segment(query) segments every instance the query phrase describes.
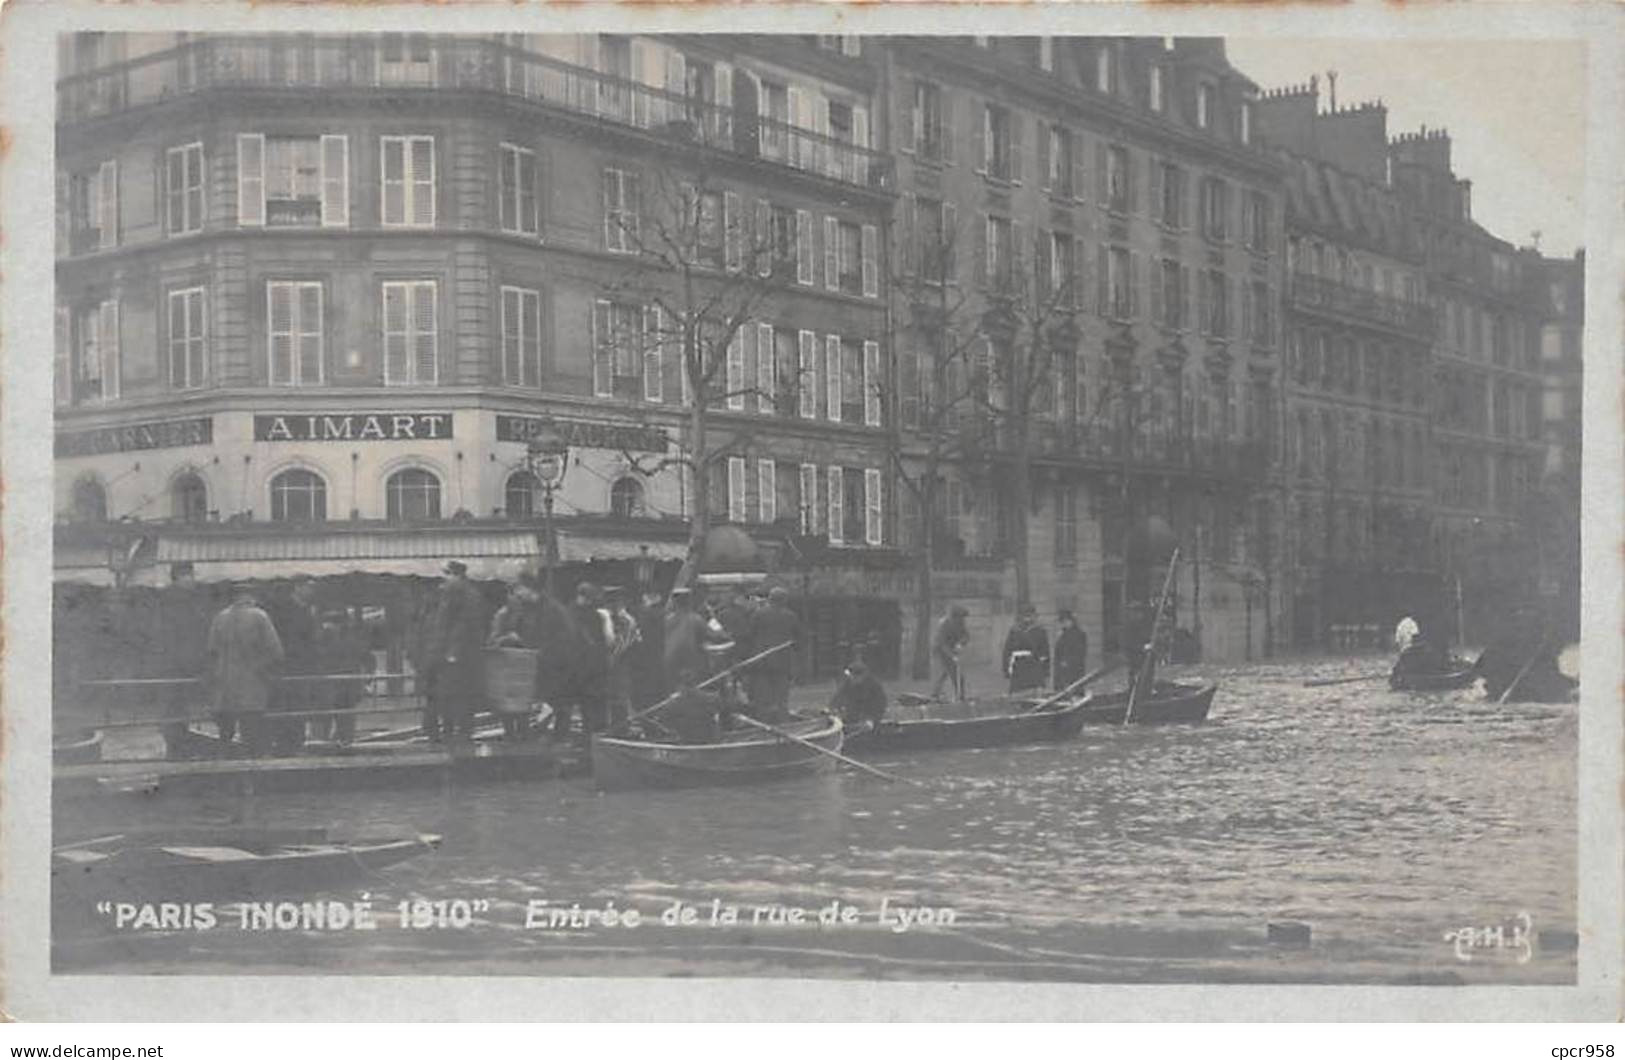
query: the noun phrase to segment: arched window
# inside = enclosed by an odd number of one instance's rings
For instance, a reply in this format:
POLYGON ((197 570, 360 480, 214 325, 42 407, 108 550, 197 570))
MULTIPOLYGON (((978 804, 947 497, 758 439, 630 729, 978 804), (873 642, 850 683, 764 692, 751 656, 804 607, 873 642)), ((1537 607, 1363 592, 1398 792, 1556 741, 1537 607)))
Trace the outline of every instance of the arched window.
POLYGON ((71 520, 75 522, 105 522, 107 518, 107 504, 105 490, 99 482, 91 478, 84 478, 75 483, 72 490, 70 505, 71 520))
POLYGON ((434 474, 421 468, 409 468, 391 475, 386 484, 387 518, 391 520, 419 521, 440 519, 441 515, 440 482, 434 474))
POLYGON ((272 479, 270 485, 271 520, 281 522, 324 521, 327 517, 325 481, 315 472, 297 468, 282 472, 272 479))
POLYGON ((190 523, 205 522, 208 516, 207 489, 201 477, 194 473, 188 472, 176 478, 171 487, 171 517, 177 521, 190 523))
POLYGON ((624 477, 613 482, 610 493, 611 513, 618 518, 637 518, 644 515, 644 492, 642 484, 634 478, 624 477))
POLYGON ((527 471, 518 471, 509 476, 506 483, 504 497, 504 513, 511 518, 526 518, 534 516, 537 510, 536 503, 540 487, 534 475, 527 471))

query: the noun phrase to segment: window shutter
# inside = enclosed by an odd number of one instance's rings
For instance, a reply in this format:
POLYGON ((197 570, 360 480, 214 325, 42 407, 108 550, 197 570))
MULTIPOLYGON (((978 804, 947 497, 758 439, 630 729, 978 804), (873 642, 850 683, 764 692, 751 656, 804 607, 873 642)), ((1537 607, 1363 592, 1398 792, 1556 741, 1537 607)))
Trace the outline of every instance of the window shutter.
POLYGON ((1086 152, 1086 140, 1081 131, 1074 129, 1070 144, 1072 167, 1071 179, 1072 183, 1071 195, 1074 200, 1080 202, 1085 200, 1086 152))
POLYGON ((1096 313, 1104 318, 1112 315, 1110 280, 1110 251, 1107 245, 1103 243, 1097 247, 1097 290, 1096 313))
POLYGON ((919 88, 917 82, 909 82, 906 90, 895 91, 894 96, 897 107, 894 120, 894 128, 899 131, 898 140, 900 152, 907 154, 916 154, 922 135, 923 118, 919 105, 919 88))
POLYGON ((601 209, 603 221, 604 246, 606 250, 615 250, 621 246, 621 236, 615 218, 615 209, 619 201, 619 188, 618 171, 612 168, 605 168, 601 185, 601 209))
POLYGON ((973 103, 973 111, 975 119, 971 124, 972 137, 970 147, 970 161, 976 173, 986 174, 988 170, 988 146, 990 142, 988 135, 989 112, 985 103, 973 103))
POLYGON ((1250 194, 1242 188, 1239 195, 1240 235, 1243 243, 1249 247, 1253 246, 1252 233, 1252 210, 1253 206, 1250 194))
POLYGON ((434 137, 415 137, 410 140, 411 158, 411 223, 418 225, 432 226, 435 222, 436 214, 435 190, 436 186, 434 137))
POLYGON ((99 329, 100 333, 98 349, 101 360, 101 377, 104 400, 116 400, 120 395, 121 368, 119 300, 114 298, 101 303, 99 329))
POLYGON ((827 216, 824 219, 824 259, 825 287, 830 290, 839 290, 839 223, 835 217, 827 216))
POLYGON ((1180 276, 1180 287, 1179 291, 1181 302, 1180 311, 1181 315, 1180 322, 1183 328, 1188 330, 1193 329, 1197 326, 1195 301, 1195 286, 1192 281, 1190 267, 1186 265, 1181 265, 1179 270, 1180 276))
POLYGON ((665 366, 664 361, 665 337, 663 313, 659 306, 646 306, 644 310, 644 347, 643 364, 644 400, 654 403, 663 403, 665 366))
POLYGON ((1162 161, 1153 157, 1149 161, 1149 191, 1148 214, 1159 223, 1167 223, 1173 219, 1164 216, 1163 206, 1164 194, 1165 167, 1162 161))
POLYGON ((956 104, 953 94, 945 87, 941 87, 938 92, 940 123, 941 161, 947 166, 955 163, 955 140, 957 129, 955 118, 956 104))
POLYGON ((1124 170, 1123 177, 1127 201, 1127 212, 1133 214, 1138 212, 1138 190, 1139 184, 1135 177, 1135 153, 1126 146, 1123 150, 1123 164, 1124 170))
POLYGON ((975 267, 975 279, 978 286, 987 287, 989 280, 988 257, 992 243, 989 230, 991 223, 987 213, 979 213, 976 228, 975 267))
POLYGON ((959 251, 959 233, 957 227, 957 205, 950 201, 944 201, 941 206, 942 228, 944 245, 941 249, 943 260, 943 278, 946 283, 957 283, 957 263, 959 251))
POLYGON ((1250 341, 1253 336, 1253 293, 1250 285, 1243 284, 1240 290, 1241 312, 1240 337, 1250 341))
POLYGON ((920 425, 921 403, 920 399, 921 379, 921 355, 919 350, 910 345, 898 357, 900 409, 903 427, 913 429, 920 425))
POLYGON ((292 286, 287 284, 269 283, 267 287, 267 330, 268 376, 271 385, 282 385, 292 382, 292 286))
POLYGON ((797 282, 804 285, 814 285, 815 257, 812 214, 806 210, 796 210, 796 230, 797 282))
POLYGON ((757 390, 758 410, 761 414, 770 415, 775 412, 776 380, 775 357, 776 353, 775 330, 772 324, 762 323, 757 325, 757 390))
POLYGON ((1109 201, 1110 192, 1109 181, 1109 145, 1104 141, 1097 141, 1097 165, 1096 170, 1097 204, 1106 205, 1109 201))
POLYGON ((611 303, 605 300, 596 300, 594 304, 593 329, 593 368, 594 392, 596 397, 610 397, 613 393, 612 366, 614 338, 611 323, 611 303))
POLYGON ((348 225, 349 215, 348 190, 348 137, 343 135, 323 135, 320 142, 321 162, 321 222, 323 226, 343 227, 348 225))
POLYGON ((521 293, 517 288, 503 287, 501 291, 501 379, 505 385, 516 385, 522 377, 521 355, 521 293))
POLYGON ((861 246, 861 270, 862 292, 865 298, 875 298, 879 297, 878 254, 878 231, 875 225, 863 225, 860 232, 861 246))
POLYGON ((776 503, 777 497, 776 465, 772 459, 759 459, 757 463, 758 473, 758 520, 761 524, 770 525, 777 521, 776 503))
POLYGON ((412 302, 414 382, 420 384, 433 384, 438 380, 436 284, 432 281, 411 284, 412 302))
POLYGON ((816 418, 817 391, 816 372, 816 338, 813 332, 801 329, 798 333, 798 413, 801 418, 812 419, 816 418))
POLYGON ((878 427, 882 425, 882 384, 879 342, 867 339, 863 344, 863 380, 866 425, 878 427))
POLYGON ((1080 309, 1084 307, 1083 281, 1084 259, 1083 239, 1081 235, 1076 235, 1069 244, 1068 253, 1068 279, 1067 304, 1073 308, 1080 309))
POLYGON ((1044 191, 1052 191, 1051 164, 1052 133, 1050 127, 1041 120, 1036 125, 1037 182, 1044 191))
POLYGON ((735 272, 741 270, 743 253, 741 234, 742 220, 740 208, 740 199, 737 193, 729 191, 724 193, 722 206, 725 247, 725 266, 728 271, 735 272))
POLYGON ((799 525, 802 533, 810 535, 816 533, 819 521, 818 486, 818 470, 816 465, 803 462, 800 466, 799 525))
POLYGON ((844 544, 844 500, 843 469, 836 465, 830 465, 827 472, 828 476, 827 486, 828 494, 828 524, 827 529, 829 541, 833 544, 844 544))
POLYGON ((920 255, 917 196, 912 192, 906 192, 903 197, 903 205, 901 225, 901 262, 903 275, 911 279, 917 274, 920 255))
POLYGON ((746 460, 742 457, 729 457, 727 463, 727 517, 729 522, 740 523, 746 522, 746 460))
POLYGON ((1150 315, 1152 323, 1167 324, 1166 292, 1164 290, 1165 276, 1165 267, 1163 263, 1151 258, 1149 262, 1150 270, 1149 282, 1150 292, 1150 315))
MULTIPOLYGON (((238 186, 238 225, 243 226, 263 226, 265 222, 264 169, 264 136, 260 134, 239 134, 237 138, 238 186)), ((170 166, 169 173, 171 179, 175 177, 175 166, 170 166)), ((173 196, 176 190, 173 186, 169 192, 173 196)))
POLYGON ((753 251, 757 256, 756 265, 758 276, 766 278, 771 276, 775 264, 774 257, 776 250, 773 240, 772 221, 772 207, 768 200, 758 198, 756 206, 756 230, 754 234, 753 251))
POLYGON ((839 422, 842 417, 842 382, 841 341, 838 335, 830 334, 825 337, 825 351, 824 362, 826 386, 826 418, 833 422, 839 422))
POLYGON ((99 233, 99 249, 107 249, 117 246, 119 233, 119 218, 118 171, 116 159, 102 162, 98 170, 96 194, 97 226, 99 233))
POLYGON ((727 408, 733 411, 745 411, 744 379, 745 367, 744 333, 751 326, 746 322, 734 331, 726 347, 725 380, 725 398, 727 408))
POLYGON ((1008 268, 1010 291, 1022 291, 1029 277, 1029 245, 1025 237, 1026 224, 1020 220, 1012 219, 1010 224, 1011 234, 1010 244, 1011 258, 1008 268))
POLYGON ((865 543, 872 546, 880 546, 883 542, 883 504, 881 472, 877 469, 865 469, 864 475, 866 511, 865 526, 865 543))
POLYGON ((1144 305, 1142 291, 1145 256, 1137 252, 1131 251, 1129 255, 1129 274, 1128 278, 1129 292, 1129 316, 1136 319, 1141 313, 1144 305))
POLYGON ((1044 306, 1049 305, 1059 274, 1055 270, 1056 263, 1053 259, 1054 242, 1051 233, 1037 228, 1035 235, 1035 246, 1034 269, 1037 288, 1037 305, 1044 306))
POLYGON ((1023 184, 1025 144, 1024 130, 1027 124, 1027 118, 1023 113, 1013 110, 1009 112, 1010 144, 1010 179, 1012 184, 1018 185, 1023 184))
POLYGON ((868 108, 861 106, 853 106, 852 111, 853 135, 856 146, 865 149, 871 147, 868 108))

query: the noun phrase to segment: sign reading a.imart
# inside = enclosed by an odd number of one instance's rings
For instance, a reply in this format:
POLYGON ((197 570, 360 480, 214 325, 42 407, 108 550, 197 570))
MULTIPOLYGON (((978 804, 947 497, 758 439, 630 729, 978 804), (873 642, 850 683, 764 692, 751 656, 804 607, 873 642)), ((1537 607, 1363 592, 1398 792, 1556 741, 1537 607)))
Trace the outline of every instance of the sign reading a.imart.
POLYGON ((362 413, 255 415, 254 420, 254 440, 264 442, 290 441, 345 442, 414 440, 442 440, 453 438, 453 418, 450 412, 428 413, 362 413))

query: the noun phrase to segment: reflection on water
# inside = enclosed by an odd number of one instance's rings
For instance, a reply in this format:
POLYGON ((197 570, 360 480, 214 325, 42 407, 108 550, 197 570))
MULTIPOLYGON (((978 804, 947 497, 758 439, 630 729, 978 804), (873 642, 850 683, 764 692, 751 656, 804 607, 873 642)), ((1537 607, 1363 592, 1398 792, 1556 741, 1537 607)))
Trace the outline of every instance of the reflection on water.
POLYGON ((1078 741, 1057 746, 919 755, 877 763, 919 782, 894 786, 851 772, 754 789, 598 794, 583 782, 162 802, 166 822, 233 815, 255 825, 327 824, 344 833, 439 832, 444 848, 370 879, 366 893, 387 909, 402 897, 490 899, 491 907, 471 929, 337 935, 223 933, 58 939, 62 970, 269 971, 995 976, 1166 981, 1248 978, 1403 981, 1408 976, 1496 981, 1571 981, 1573 953, 1537 953, 1527 965, 1491 956, 1460 963, 1443 933, 1529 914, 1536 927, 1572 930, 1576 919, 1576 708, 1484 704, 1476 691, 1424 696, 1390 693, 1379 682, 1303 689, 1303 678, 1329 672, 1294 663, 1224 673, 1210 723, 1194 727, 1086 729, 1078 741), (527 930, 527 909, 607 906, 642 912, 638 929, 527 930), (750 908, 776 903, 816 912, 834 901, 856 908, 860 923, 819 927, 749 924, 750 908), (1315 944, 1299 954, 1266 947, 1264 923, 1285 918, 1311 924, 1315 944), (899 927, 898 908, 953 909, 952 925, 899 927), (695 907, 698 925, 662 927, 659 914, 680 900, 695 907), (713 904, 744 909, 741 925, 709 927, 713 904))

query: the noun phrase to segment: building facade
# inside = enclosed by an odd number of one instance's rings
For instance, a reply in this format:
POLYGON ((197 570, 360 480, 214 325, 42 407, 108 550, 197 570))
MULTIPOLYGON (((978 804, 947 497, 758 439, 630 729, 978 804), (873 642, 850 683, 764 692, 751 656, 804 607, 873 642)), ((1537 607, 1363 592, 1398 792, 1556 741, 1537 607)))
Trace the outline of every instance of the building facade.
POLYGON ((1540 498, 1534 530, 1537 540, 1541 595, 1553 603, 1554 617, 1566 635, 1578 636, 1580 607, 1580 539, 1582 431, 1583 335, 1585 299, 1585 253, 1580 251, 1570 258, 1542 258, 1547 315, 1540 334, 1540 363, 1544 378, 1542 418, 1545 457, 1538 489, 1540 498))

